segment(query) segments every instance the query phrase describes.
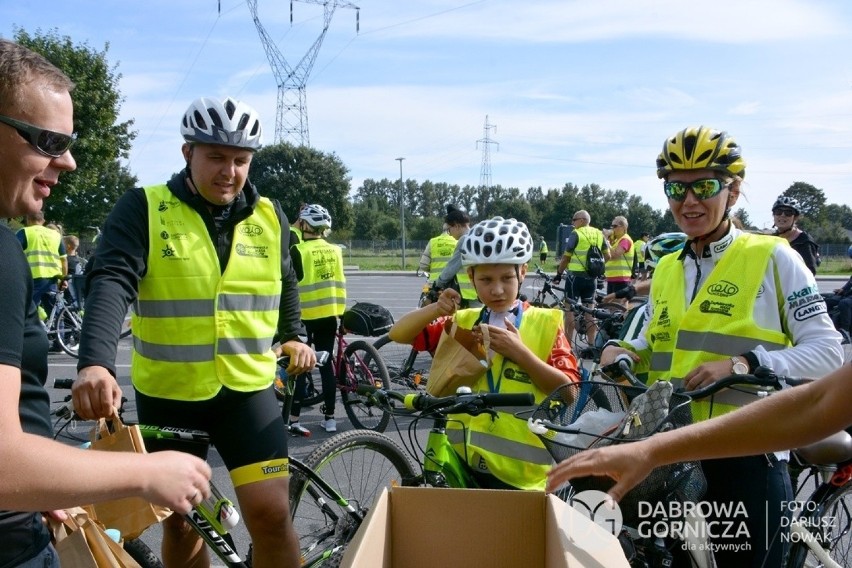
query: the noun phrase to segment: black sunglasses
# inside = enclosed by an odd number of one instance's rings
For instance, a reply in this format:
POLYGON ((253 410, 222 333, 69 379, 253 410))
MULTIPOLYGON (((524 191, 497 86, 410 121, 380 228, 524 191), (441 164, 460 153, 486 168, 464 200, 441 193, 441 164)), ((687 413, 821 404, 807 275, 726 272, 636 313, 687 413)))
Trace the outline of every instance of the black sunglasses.
POLYGON ((39 152, 44 155, 54 158, 58 158, 67 152, 77 137, 76 133, 69 135, 41 128, 0 114, 0 123, 4 123, 16 129, 19 134, 32 146, 39 152))
POLYGON ((789 209, 778 209, 773 211, 773 215, 777 216, 792 217, 797 215, 798 214, 794 211, 789 209))
POLYGON ((716 178, 708 178, 706 179, 701 179, 690 182, 670 181, 664 182, 664 191, 667 197, 676 201, 683 201, 686 197, 687 193, 691 188, 697 200, 705 200, 714 197, 720 193, 722 189, 729 187, 731 183, 726 183, 716 178))

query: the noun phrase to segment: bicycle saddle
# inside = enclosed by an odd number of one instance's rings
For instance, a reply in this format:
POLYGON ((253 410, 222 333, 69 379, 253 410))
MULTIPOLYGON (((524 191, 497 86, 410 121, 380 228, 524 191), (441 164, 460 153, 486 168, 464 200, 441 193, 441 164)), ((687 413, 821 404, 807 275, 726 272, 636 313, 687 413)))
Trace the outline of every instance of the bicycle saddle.
POLYGON ((809 464, 816 465, 824 465, 841 463, 852 459, 852 436, 845 431, 841 431, 821 440, 807 446, 800 448, 794 450, 798 457, 803 461, 809 464))

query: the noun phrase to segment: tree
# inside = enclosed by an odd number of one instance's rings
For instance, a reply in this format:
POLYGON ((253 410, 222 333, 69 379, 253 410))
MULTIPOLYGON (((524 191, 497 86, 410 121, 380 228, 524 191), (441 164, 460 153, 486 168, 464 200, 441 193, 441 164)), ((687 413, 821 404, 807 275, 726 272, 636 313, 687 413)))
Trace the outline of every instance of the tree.
POLYGON ((325 154, 313 148, 283 142, 278 144, 264 147, 255 154, 252 161, 250 179, 258 188, 262 195, 280 200, 289 219, 297 218, 300 206, 304 203, 316 203, 328 209, 331 216, 334 231, 343 235, 354 226, 352 207, 348 199, 350 180, 348 170, 340 159, 334 154, 325 154))
POLYGON ((782 195, 794 198, 798 201, 801 209, 800 213, 804 216, 816 221, 820 219, 823 207, 825 206, 826 200, 824 192, 814 186, 804 182, 797 181, 784 191, 782 195))
POLYGON ((32 35, 18 28, 14 33, 14 41, 39 53, 65 72, 76 86, 71 94, 74 105, 74 126, 79 138, 71 150, 78 166, 75 171, 62 174, 55 198, 46 201, 45 214, 48 220, 62 223, 68 232, 81 232, 88 226, 101 225, 120 194, 137 184, 137 178, 119 161, 128 157, 132 141, 137 135, 131 128, 134 120, 118 121, 121 104, 124 99, 117 88, 121 75, 116 72, 117 64, 111 67, 107 60, 109 44, 105 44, 103 51, 97 51, 86 44, 74 45, 70 37, 61 35, 55 29, 43 34, 39 29, 32 35))

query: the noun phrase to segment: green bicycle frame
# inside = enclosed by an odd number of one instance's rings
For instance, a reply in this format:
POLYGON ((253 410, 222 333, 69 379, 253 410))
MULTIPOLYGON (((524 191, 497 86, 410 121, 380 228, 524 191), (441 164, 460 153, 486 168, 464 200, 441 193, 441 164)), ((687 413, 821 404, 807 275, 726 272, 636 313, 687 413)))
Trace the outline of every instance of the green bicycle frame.
POLYGON ((435 423, 428 436, 423 459, 424 480, 429 486, 438 487, 461 488, 480 488, 478 484, 469 471, 469 467, 455 451, 446 433, 446 419, 435 419, 435 423))

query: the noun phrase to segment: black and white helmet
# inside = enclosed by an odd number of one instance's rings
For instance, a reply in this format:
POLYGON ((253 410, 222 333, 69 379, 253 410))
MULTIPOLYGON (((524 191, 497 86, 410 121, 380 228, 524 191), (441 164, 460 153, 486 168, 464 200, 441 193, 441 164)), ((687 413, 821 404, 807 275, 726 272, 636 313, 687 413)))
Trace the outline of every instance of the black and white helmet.
POLYGON ((184 114, 181 124, 181 134, 187 142, 222 145, 255 151, 261 147, 262 128, 258 114, 251 106, 229 97, 223 100, 212 98, 200 98, 194 101, 184 114))
POLYGON ((773 204, 772 209, 773 212, 778 209, 783 208, 788 208, 794 211, 796 215, 801 215, 801 208, 798 201, 794 198, 789 196, 784 195, 780 195, 773 204))
POLYGON ((332 223, 331 217, 327 209, 320 205, 316 204, 305 204, 299 212, 299 219, 303 220, 310 226, 318 232, 331 229, 332 223))
POLYGON ((500 216, 480 222, 473 226, 467 234, 463 243, 461 253, 463 266, 473 266, 481 264, 508 264, 521 265, 527 263, 531 259, 533 251, 533 241, 529 231, 525 224, 514 219, 504 219, 500 216))

